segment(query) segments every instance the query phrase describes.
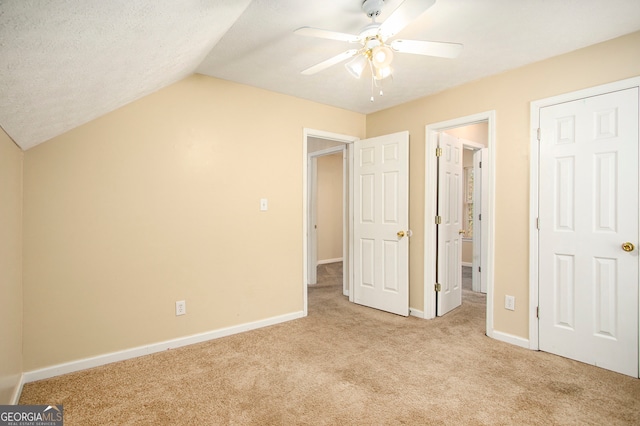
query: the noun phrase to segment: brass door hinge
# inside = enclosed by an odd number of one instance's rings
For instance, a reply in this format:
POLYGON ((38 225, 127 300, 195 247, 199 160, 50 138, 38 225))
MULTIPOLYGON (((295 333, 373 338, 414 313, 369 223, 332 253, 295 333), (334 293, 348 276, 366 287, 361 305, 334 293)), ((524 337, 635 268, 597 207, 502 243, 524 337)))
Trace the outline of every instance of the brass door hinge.
POLYGON ((442 222, 442 217, 438 215, 438 216, 435 217, 435 224, 441 224, 442 222))
POLYGON ((442 289, 442 287, 440 283, 435 283, 435 286, 434 287, 436 292, 440 292, 442 289))
POLYGON ((443 153, 443 151, 441 147, 437 147, 436 150, 436 157, 441 157, 443 153))

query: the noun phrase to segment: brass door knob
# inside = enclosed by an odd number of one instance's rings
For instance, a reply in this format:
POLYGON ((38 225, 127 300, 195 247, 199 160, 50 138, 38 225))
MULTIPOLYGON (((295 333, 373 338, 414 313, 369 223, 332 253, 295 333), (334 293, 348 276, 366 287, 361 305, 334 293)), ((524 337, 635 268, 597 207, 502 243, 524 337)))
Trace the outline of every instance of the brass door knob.
POLYGON ((635 245, 630 242, 626 242, 622 244, 622 249, 627 252, 629 252, 633 251, 635 247, 633 246, 635 245))
POLYGON ((398 237, 401 238, 405 236, 406 235, 404 231, 398 231, 397 234, 398 237))

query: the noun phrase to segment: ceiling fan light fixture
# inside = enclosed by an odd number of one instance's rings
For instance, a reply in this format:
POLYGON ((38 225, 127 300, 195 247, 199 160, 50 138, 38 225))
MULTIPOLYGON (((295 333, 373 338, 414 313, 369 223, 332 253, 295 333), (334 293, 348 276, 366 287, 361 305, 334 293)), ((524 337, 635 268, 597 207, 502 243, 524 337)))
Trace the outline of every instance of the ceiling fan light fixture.
POLYGON ((367 61, 368 61, 367 57, 361 54, 358 54, 350 61, 345 64, 345 68, 349 71, 351 75, 358 79, 361 77, 364 70, 367 65, 367 61))
POLYGON ((371 20, 370 24, 365 26, 358 35, 307 27, 298 28, 295 32, 302 35, 356 43, 360 45, 358 49, 351 49, 302 71, 306 75, 314 74, 336 64, 346 62, 345 67, 356 79, 360 79, 365 71, 365 67, 369 67, 371 74, 371 101, 374 102, 374 90, 379 88, 379 95, 383 95, 383 86, 392 82, 393 78, 393 70, 391 66, 395 52, 408 53, 421 55, 452 58, 457 56, 462 48, 462 44, 413 40, 391 40, 410 23, 434 4, 437 0, 415 0, 397 1, 401 3, 381 24, 375 20, 381 13, 385 2, 394 3, 387 0, 359 0, 363 10, 371 20))
POLYGON ((388 46, 384 45, 380 45, 372 49, 372 60, 373 64, 377 69, 381 69, 389 67, 393 59, 393 51, 388 46))

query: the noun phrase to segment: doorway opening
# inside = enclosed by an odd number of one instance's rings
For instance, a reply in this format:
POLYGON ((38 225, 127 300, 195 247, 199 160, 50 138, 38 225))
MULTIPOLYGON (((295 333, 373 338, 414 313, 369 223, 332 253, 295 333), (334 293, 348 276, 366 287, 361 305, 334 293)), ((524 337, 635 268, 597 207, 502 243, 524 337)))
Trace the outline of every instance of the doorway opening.
MULTIPOLYGON (((318 281, 318 268, 337 263, 341 264, 339 268, 330 268, 333 276, 336 270, 344 271, 344 237, 346 226, 346 203, 344 187, 346 166, 346 144, 314 138, 309 141, 309 170, 309 231, 308 250, 309 256, 308 285, 316 285, 318 281), (329 148, 323 148, 323 145, 338 144, 329 148)), ((343 294, 348 295, 348 289, 343 278, 343 294)))
POLYGON ((463 224, 459 231, 462 238, 461 244, 466 247, 458 266, 461 271, 463 262, 472 268, 473 290, 486 293, 486 334, 493 338, 493 258, 494 200, 495 118, 495 110, 425 126, 426 127, 425 220, 425 251, 424 318, 434 318, 438 315, 437 304, 438 275, 437 266, 439 251, 437 243, 438 231, 438 160, 436 154, 441 133, 446 133, 461 141, 468 159, 468 165, 464 175, 464 187, 459 196, 465 198, 460 201, 463 224))
POLYGON ((408 200, 409 156, 409 132, 405 131, 362 140, 352 137, 304 129, 303 194, 303 316, 308 314, 308 286, 317 263, 317 247, 309 243, 314 239, 315 221, 311 218, 314 187, 313 182, 314 157, 343 149, 343 175, 343 294, 348 296, 350 302, 404 316, 409 314, 408 284, 409 254, 409 204, 408 200), (310 144, 315 138, 334 146, 310 152, 310 144))
MULTIPOLYGON (((359 138, 311 129, 304 129, 303 144, 303 267, 303 283, 304 317, 308 312, 308 286, 317 283, 317 265, 341 262, 343 295, 348 295, 352 272, 351 261, 349 214, 351 207, 350 194, 352 190, 349 167, 351 153, 350 144, 359 138), (319 198, 318 175, 329 178, 323 180, 325 193, 328 197, 319 198), (341 196, 337 198, 331 194, 335 188, 336 180, 340 180, 341 196), (318 226, 318 219, 323 220, 325 225, 318 226), (336 207, 341 210, 334 215, 336 207)), ((321 197, 323 191, 321 186, 320 191, 321 197)))
POLYGON ((470 274, 472 291, 486 294, 486 278, 482 272, 485 257, 482 252, 482 219, 483 207, 486 203, 486 193, 482 182, 487 180, 486 172, 487 168, 482 166, 486 161, 488 138, 488 121, 483 121, 478 123, 469 124, 445 130, 441 132, 459 139, 463 148, 463 158, 462 165, 463 169, 461 199, 461 226, 460 230, 461 236, 461 265, 466 274, 470 274))

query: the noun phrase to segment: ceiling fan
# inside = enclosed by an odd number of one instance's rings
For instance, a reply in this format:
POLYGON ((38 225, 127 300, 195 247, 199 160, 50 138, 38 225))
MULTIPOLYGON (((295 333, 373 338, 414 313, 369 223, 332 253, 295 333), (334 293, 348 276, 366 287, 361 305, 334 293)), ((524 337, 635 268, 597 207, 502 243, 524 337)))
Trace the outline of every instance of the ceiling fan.
MULTIPOLYGON (((420 15, 434 4, 436 0, 406 0, 382 23, 376 22, 376 17, 380 15, 385 0, 363 0, 362 9, 372 21, 356 35, 309 27, 303 27, 293 31, 297 34, 301 35, 360 44, 358 48, 351 49, 301 71, 305 75, 311 75, 351 58, 345 65, 346 69, 356 78, 360 78, 368 65, 372 76, 372 93, 374 85, 379 88, 382 96, 382 81, 392 76, 391 63, 395 52, 449 58, 456 58, 460 53, 463 46, 456 43, 395 39, 391 40, 394 36, 420 15)), ((372 94, 371 101, 375 100, 372 94)))

